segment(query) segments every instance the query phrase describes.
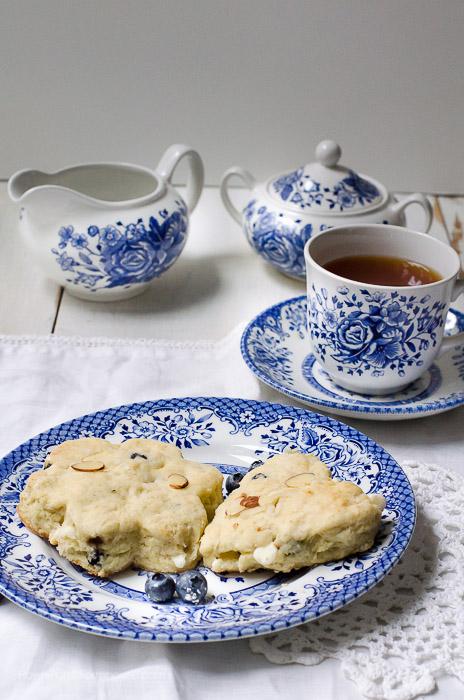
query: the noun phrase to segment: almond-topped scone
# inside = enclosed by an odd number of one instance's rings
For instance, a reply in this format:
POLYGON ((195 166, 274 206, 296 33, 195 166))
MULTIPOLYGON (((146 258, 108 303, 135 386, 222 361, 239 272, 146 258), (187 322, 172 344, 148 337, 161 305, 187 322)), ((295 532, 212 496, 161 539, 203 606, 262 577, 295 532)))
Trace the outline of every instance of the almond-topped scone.
POLYGON ((199 560, 199 542, 206 526, 222 499, 222 473, 214 467, 186 460, 176 446, 149 439, 131 439, 117 445, 99 438, 81 438, 62 443, 53 449, 46 458, 43 468, 30 476, 20 497, 18 513, 23 523, 39 536, 48 538, 62 556, 96 575, 105 576, 121 571, 131 565, 152 571, 179 572, 192 568, 199 560))
POLYGON ((240 484, 217 509, 214 519, 207 527, 201 541, 200 550, 205 564, 217 573, 232 571, 245 572, 263 568, 282 572, 339 559, 369 549, 379 528, 382 510, 385 506, 385 498, 378 494, 366 495, 354 482, 333 480, 328 469, 315 455, 290 452, 275 456, 246 474, 240 484))

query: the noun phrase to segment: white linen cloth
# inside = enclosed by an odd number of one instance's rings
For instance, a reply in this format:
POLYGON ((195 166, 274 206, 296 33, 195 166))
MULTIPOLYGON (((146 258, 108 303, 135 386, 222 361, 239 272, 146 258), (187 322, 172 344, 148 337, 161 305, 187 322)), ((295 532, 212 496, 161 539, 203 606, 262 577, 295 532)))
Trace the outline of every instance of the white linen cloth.
MULTIPOLYGON (((0 698, 11 700, 39 700, 56 696, 63 700, 80 700, 84 698, 143 698, 196 700, 239 697, 243 700, 270 700, 293 697, 335 700, 359 700, 362 696, 355 682, 347 682, 337 659, 329 658, 316 666, 304 666, 316 659, 297 659, 304 663, 280 665, 293 659, 278 657, 273 665, 261 654, 251 653, 249 640, 202 644, 172 644, 138 643, 95 636, 71 630, 38 617, 3 599, 0 603, 0 655, 2 672, 0 676, 0 698)), ((83 414, 122 404, 175 396, 228 396, 292 403, 289 398, 261 385, 248 369, 240 356, 239 341, 243 326, 219 342, 182 343, 50 337, 0 337, 0 451, 2 455, 42 430, 83 414)), ((381 443, 399 462, 408 459, 439 463, 464 474, 463 407, 447 413, 413 421, 378 422, 342 419, 381 443)), ((455 677, 439 679, 437 698, 462 698, 464 688, 455 677)), ((442 673, 456 673, 457 667, 438 665, 417 692, 431 692, 435 678, 442 673)), ((456 624, 462 624, 462 601, 456 588, 456 624)))

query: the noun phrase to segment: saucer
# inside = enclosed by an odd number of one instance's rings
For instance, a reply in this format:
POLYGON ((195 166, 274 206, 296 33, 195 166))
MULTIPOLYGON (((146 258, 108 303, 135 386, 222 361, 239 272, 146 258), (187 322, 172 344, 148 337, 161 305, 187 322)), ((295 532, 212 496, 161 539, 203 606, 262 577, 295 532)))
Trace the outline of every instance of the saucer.
MULTIPOLYGON (((336 385, 310 352, 306 321, 307 296, 300 296, 270 307, 252 320, 245 329, 241 341, 242 356, 253 373, 265 384, 314 408, 344 416, 377 420, 409 419, 446 411, 464 404, 464 346, 455 347, 436 360, 424 375, 402 391, 384 396, 370 396, 351 392, 336 385)), ((464 330, 464 314, 450 308, 446 322, 445 335, 451 335, 464 330)))

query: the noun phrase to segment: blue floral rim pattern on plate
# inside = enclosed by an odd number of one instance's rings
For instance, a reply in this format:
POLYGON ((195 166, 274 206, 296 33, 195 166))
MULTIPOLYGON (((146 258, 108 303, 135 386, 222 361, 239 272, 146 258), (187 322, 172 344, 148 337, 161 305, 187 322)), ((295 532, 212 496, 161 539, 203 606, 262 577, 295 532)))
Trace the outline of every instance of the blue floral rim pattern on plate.
POLYGON ((336 610, 370 589, 396 564, 408 545, 415 524, 415 502, 411 487, 403 471, 388 453, 362 433, 329 418, 295 407, 231 398, 175 398, 117 407, 80 417, 44 432, 18 447, 0 462, 0 554, 2 561, 0 572, 0 591, 14 602, 44 618, 78 630, 111 637, 143 641, 182 642, 214 641, 247 637, 271 632, 303 623, 336 610), (217 575, 203 567, 198 567, 207 575, 209 590, 208 600, 202 605, 185 604, 175 598, 171 603, 154 604, 145 597, 144 588, 147 572, 132 569, 110 578, 96 578, 61 558, 52 546, 26 529, 17 517, 16 506, 27 477, 41 466, 49 449, 60 442, 90 435, 120 442, 129 437, 149 437, 179 445, 186 458, 216 464, 226 474, 238 469, 245 472, 254 460, 267 458, 288 448, 317 454, 338 478, 354 481, 366 492, 381 492, 388 503, 382 517, 382 526, 372 549, 360 555, 284 575, 263 571, 250 574, 217 575))
MULTIPOLYGON (((248 366, 260 380, 278 391, 301 401, 312 407, 341 415, 378 420, 413 418, 445 411, 464 404, 464 347, 456 347, 439 358, 421 378, 400 392, 384 396, 372 396, 357 394, 344 389, 335 384, 315 359, 310 349, 307 327, 307 299, 305 295, 287 300, 264 311, 250 322, 242 335, 241 344, 242 355, 248 366)), ((445 334, 453 334, 464 330, 464 314, 450 308, 445 326, 445 334)))

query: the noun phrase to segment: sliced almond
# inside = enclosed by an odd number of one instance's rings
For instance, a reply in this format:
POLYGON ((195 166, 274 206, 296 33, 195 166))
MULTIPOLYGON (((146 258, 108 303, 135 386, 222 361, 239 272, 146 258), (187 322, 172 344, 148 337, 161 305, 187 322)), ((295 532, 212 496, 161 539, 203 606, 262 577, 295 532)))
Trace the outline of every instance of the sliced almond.
POLYGON ((103 470, 105 466, 103 462, 97 461, 93 461, 89 460, 70 465, 74 470, 82 472, 94 472, 103 470))
POLYGON ((226 502, 227 506, 225 512, 226 515, 231 516, 237 515, 243 511, 244 507, 238 499, 231 500, 229 496, 226 502))
POLYGON ((261 494, 259 498, 260 498, 260 505, 266 506, 271 505, 275 505, 279 498, 279 492, 277 491, 272 491, 272 492, 261 494))
POLYGON ((296 488, 300 488, 308 486, 312 483, 313 479, 311 479, 311 475, 307 473, 300 473, 288 478, 284 483, 289 487, 296 488))
POLYGON ((241 505, 245 508, 252 508, 256 507, 260 505, 259 498, 259 496, 243 496, 240 502, 241 505))
POLYGON ((169 486, 175 489, 182 489, 186 487, 189 483, 187 478, 183 475, 177 473, 173 473, 168 476, 169 486))

